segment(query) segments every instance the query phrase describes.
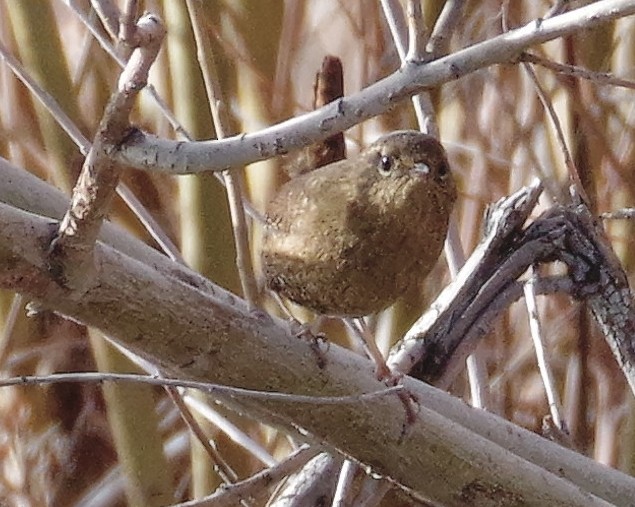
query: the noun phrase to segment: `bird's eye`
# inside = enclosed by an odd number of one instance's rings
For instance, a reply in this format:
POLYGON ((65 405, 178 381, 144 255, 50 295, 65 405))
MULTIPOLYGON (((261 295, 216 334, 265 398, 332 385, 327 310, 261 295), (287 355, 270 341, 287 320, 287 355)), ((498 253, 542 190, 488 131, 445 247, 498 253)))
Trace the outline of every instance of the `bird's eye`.
POLYGON ((380 158, 378 166, 378 170, 381 175, 386 176, 390 174, 393 164, 393 160, 390 156, 384 155, 380 158))

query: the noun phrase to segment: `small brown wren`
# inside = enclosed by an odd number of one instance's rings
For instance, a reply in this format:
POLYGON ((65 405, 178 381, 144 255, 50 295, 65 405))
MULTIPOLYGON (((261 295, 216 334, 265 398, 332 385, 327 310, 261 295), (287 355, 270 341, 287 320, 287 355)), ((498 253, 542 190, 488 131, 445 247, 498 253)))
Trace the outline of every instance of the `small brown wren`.
POLYGON ((268 204, 262 252, 264 274, 268 288, 292 301, 324 315, 358 317, 385 309, 414 284, 419 284, 430 271, 440 255, 447 232, 450 215, 457 196, 457 192, 444 149, 437 139, 417 131, 395 131, 378 139, 355 157, 330 164, 295 178, 284 184, 268 204))

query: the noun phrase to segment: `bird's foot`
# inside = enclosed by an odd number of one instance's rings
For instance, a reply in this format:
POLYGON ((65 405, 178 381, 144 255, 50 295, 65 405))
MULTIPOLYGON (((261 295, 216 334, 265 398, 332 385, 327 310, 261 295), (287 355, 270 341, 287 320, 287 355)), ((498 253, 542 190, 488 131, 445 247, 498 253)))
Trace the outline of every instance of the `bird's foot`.
POLYGON ((302 324, 298 320, 294 319, 291 320, 291 331, 294 336, 308 342, 317 360, 318 368, 323 369, 326 365, 326 354, 328 351, 330 346, 325 334, 318 331, 317 330, 321 322, 319 318, 311 323, 302 324))
POLYGON ((399 398, 404 407, 405 413, 405 418, 400 437, 400 442, 407 436, 408 432, 416 420, 417 415, 420 409, 419 401, 416 395, 406 389, 398 393, 399 398))
MULTIPOLYGON (((402 441, 406 436, 410 428, 414 423, 420 408, 419 401, 416 395, 406 389, 404 389, 397 392, 397 395, 402 403, 405 413, 405 419, 402 427, 402 431, 399 440, 402 441)), ((404 374, 388 369, 389 374, 382 378, 378 378, 381 380, 389 387, 401 385, 403 380, 404 374)))

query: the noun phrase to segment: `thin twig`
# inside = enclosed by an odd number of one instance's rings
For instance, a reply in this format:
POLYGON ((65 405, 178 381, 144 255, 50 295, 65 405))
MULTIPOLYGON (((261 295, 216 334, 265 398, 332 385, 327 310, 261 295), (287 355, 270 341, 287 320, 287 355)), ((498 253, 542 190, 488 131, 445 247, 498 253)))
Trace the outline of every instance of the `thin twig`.
POLYGON ((295 470, 301 467, 314 457, 320 450, 306 446, 302 446, 288 456, 283 461, 272 467, 264 470, 242 481, 231 486, 226 486, 220 489, 208 497, 197 500, 176 504, 172 507, 228 507, 238 505, 240 501, 248 499, 264 489, 280 481, 295 470))
POLYGON ((117 40, 119 29, 119 25, 121 13, 115 1, 113 0, 91 0, 91 5, 101 21, 102 25, 108 34, 113 40, 117 40))
POLYGON ((117 40, 129 46, 134 47, 137 43, 136 39, 137 33, 135 29, 135 23, 138 16, 137 14, 139 1, 137 0, 126 0, 121 13, 117 40))
MULTIPOLYGON (((85 79, 89 64, 93 61, 94 55, 94 48, 92 35, 88 32, 85 32, 82 37, 82 42, 80 43, 81 51, 79 57, 73 59, 74 68, 72 72, 72 82, 74 90, 73 91, 75 94, 80 88, 81 84, 85 79)), ((97 16, 97 14, 94 9, 89 15, 92 23, 97 16)))
POLYGON ((384 357, 378 347, 375 338, 363 319, 344 318, 343 321, 353 336, 359 339, 367 353, 368 357, 372 360, 375 365, 376 371, 376 375, 378 379, 385 379, 389 377, 391 372, 387 365, 384 357))
MULTIPOLYGON (((178 387, 171 385, 164 385, 162 386, 175 406, 185 424, 207 453, 211 460, 215 470, 226 485, 237 481, 237 475, 214 446, 213 447, 196 419, 191 412, 186 403, 185 397, 181 395, 178 387)), ((154 378, 164 378, 159 369, 130 350, 120 345, 110 337, 106 337, 110 344, 131 361, 154 378)), ((199 414, 202 410, 198 410, 199 414)))
POLYGON ((421 61, 427 56, 426 52, 425 41, 426 33, 421 4, 420 0, 408 0, 407 5, 407 14, 406 12, 408 31, 408 50, 404 61, 421 61))
POLYGON ((592 71, 579 66, 558 63, 551 60, 532 53, 523 52, 518 59, 518 62, 529 63, 538 65, 563 75, 584 79, 600 85, 606 84, 629 89, 635 89, 635 81, 619 78, 612 73, 592 71))
POLYGON ((220 414, 213 406, 191 392, 183 395, 183 399, 190 408, 196 411, 199 416, 208 422, 212 424, 221 431, 233 442, 237 445, 242 448, 266 466, 273 466, 278 462, 265 448, 241 429, 224 415, 220 414))
MULTIPOLYGON (((234 174, 232 169, 222 173, 225 184, 233 229, 236 252, 236 263, 241 283, 242 292, 244 297, 250 305, 257 305, 258 295, 258 290, 251 258, 251 252, 248 239, 249 233, 246 219, 239 174, 234 174)), ((230 124, 227 115, 227 108, 220 86, 211 43, 201 25, 200 5, 192 0, 186 0, 188 10, 197 48, 197 55, 203 78, 215 128, 218 139, 223 139, 227 134, 230 124)))
POLYGON ((46 90, 42 89, 32 76, 26 70, 21 64, 1 42, 0 45, 0 57, 11 70, 14 74, 26 87, 32 94, 49 112, 59 125, 79 148, 83 155, 87 155, 90 148, 90 143, 60 106, 59 104, 46 90))
POLYGON ((168 395, 177 408, 183 421, 205 450, 210 457, 214 466, 214 470, 219 476, 225 484, 231 484, 237 482, 238 476, 221 454, 215 447, 211 445, 208 438, 182 398, 176 387, 166 387, 166 391, 168 395))
POLYGON ((556 388, 552 371, 548 361, 545 346, 542 335, 536 300, 536 294, 534 289, 536 281, 536 276, 535 269, 532 269, 533 272, 530 278, 523 286, 525 299, 529 320, 529 325, 534 347, 537 362, 547 397, 552 419, 557 428, 561 430, 565 428, 562 416, 562 408, 559 395, 556 388))
POLYGON ((177 387, 196 389, 209 393, 256 399, 265 399, 273 401, 314 404, 336 405, 341 404, 359 403, 379 397, 386 396, 397 393, 403 390, 403 386, 394 386, 372 392, 348 396, 310 396, 253 390, 201 382, 145 375, 95 372, 77 372, 73 373, 59 373, 42 376, 23 376, 0 379, 0 387, 37 385, 44 384, 54 384, 74 382, 89 383, 117 382, 130 383, 142 383, 147 385, 177 387))
MULTIPOLYGON (((416 0, 408 0, 407 24, 408 42, 408 51, 402 42, 405 38, 405 34, 398 32, 403 24, 397 21, 402 18, 401 13, 401 8, 398 3, 386 1, 382 2, 383 11, 390 27, 393 40, 403 66, 410 62, 422 62, 426 60, 425 46, 423 42, 423 19, 420 2, 416 0)), ((413 96, 412 101, 416 117, 421 131, 439 137, 438 128, 434 119, 434 113, 429 94, 424 92, 413 96)))
MULTIPOLYGON (((522 63, 523 68, 529 77, 543 106, 547 112, 556 133, 556 137, 562 153, 570 180, 575 185, 578 192, 583 198, 585 202, 589 203, 588 197, 585 190, 567 144, 563 130, 557 114, 551 100, 540 83, 535 72, 530 64, 522 63)), ((502 18, 502 28, 504 32, 508 32, 507 15, 507 11, 505 8, 502 18)))
MULTIPOLYGON (((466 359, 466 368, 468 377, 470 392, 470 401, 473 406, 479 408, 488 408, 487 371, 482 354, 477 347, 466 359)), ((461 242, 456 220, 450 220, 446 241, 444 246, 444 250, 448 264, 452 281, 456 278, 459 272, 465 264, 466 258, 461 242)))
POLYGON ((534 71, 529 64, 522 64, 535 87, 537 93, 543 106, 547 112, 555 131, 562 152, 569 177, 571 181, 576 187, 577 190, 587 203, 590 202, 587 195, 572 157, 567 145, 562 127, 552 102, 541 85, 534 71))
POLYGON ((401 11, 401 6, 398 0, 379 0, 394 43, 398 53, 401 62, 406 61, 406 44, 407 26, 402 16, 398 16, 397 13, 401 11))
POLYGON ((5 365, 8 353, 11 348, 11 341, 19 315, 24 307, 25 301, 23 296, 19 294, 15 294, 12 299, 9 310, 5 316, 3 329, 0 338, 0 365, 5 365))
MULTIPOLYGON (((425 37, 425 29, 420 0, 408 0, 407 11, 409 42, 408 52, 405 60, 402 61, 402 66, 408 62, 418 62, 429 60, 431 56, 426 53, 424 35, 425 37)), ((419 127, 421 131, 439 138, 439 131, 435 113, 429 93, 423 92, 412 97, 413 106, 419 127)))

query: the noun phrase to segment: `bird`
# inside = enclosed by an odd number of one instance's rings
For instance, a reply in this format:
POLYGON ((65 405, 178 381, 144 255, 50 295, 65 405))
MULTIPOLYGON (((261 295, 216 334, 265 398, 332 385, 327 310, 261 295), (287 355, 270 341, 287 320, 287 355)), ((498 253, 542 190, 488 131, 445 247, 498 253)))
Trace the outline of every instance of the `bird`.
POLYGON ((329 164, 290 180, 279 189, 267 204, 261 255, 265 284, 270 290, 318 314, 337 317, 360 317, 381 311, 391 305, 409 289, 418 284, 427 276, 438 260, 447 234, 450 215, 457 198, 457 190, 444 148, 435 137, 413 130, 400 130, 383 135, 356 156, 329 164))

